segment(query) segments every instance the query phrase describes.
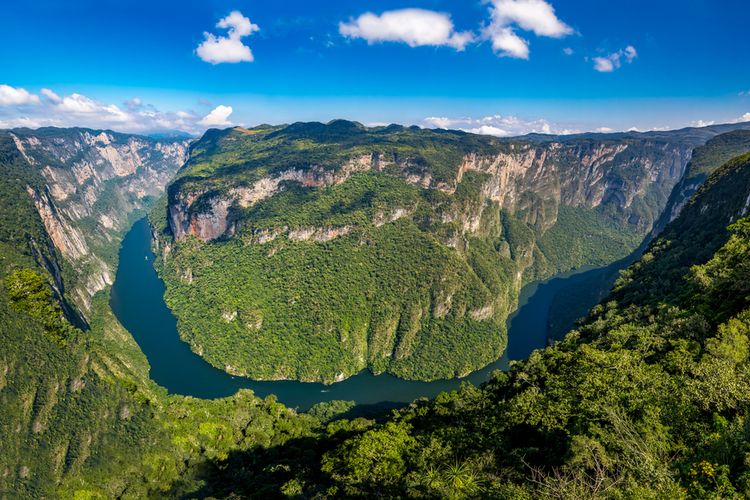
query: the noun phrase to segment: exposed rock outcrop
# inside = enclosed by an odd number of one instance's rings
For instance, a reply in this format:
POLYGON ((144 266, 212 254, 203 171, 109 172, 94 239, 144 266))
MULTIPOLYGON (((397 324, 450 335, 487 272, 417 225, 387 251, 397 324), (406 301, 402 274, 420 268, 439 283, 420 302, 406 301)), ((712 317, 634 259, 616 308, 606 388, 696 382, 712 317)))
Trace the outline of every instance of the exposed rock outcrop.
POLYGON ((30 166, 38 170, 45 182, 44 186, 27 186, 27 190, 53 243, 60 253, 82 275, 70 293, 78 308, 85 314, 89 311, 91 296, 112 284, 114 275, 113 264, 104 261, 105 250, 118 243, 133 211, 147 208, 163 191, 165 186, 186 159, 188 143, 184 141, 157 141, 145 137, 84 129, 42 129, 35 131, 24 129, 9 132, 15 146, 30 166))
MULTIPOLYGON (((636 201, 654 193, 664 200, 684 171, 693 147, 691 143, 630 140, 626 141, 568 141, 540 144, 519 142, 510 144, 507 151, 495 154, 468 153, 455 167, 455 178, 451 182, 435 180, 432 174, 409 158, 376 151, 353 157, 335 169, 312 165, 307 168, 293 168, 258 180, 249 186, 234 186, 223 193, 211 191, 191 191, 174 193, 169 204, 169 224, 176 241, 191 235, 205 241, 232 236, 238 229, 231 219, 232 211, 250 207, 282 191, 286 182, 295 182, 305 187, 324 188, 345 182, 352 174, 369 170, 386 171, 420 187, 453 194, 469 171, 488 175, 482 189, 483 196, 511 212, 524 212, 526 221, 546 231, 556 223, 559 205, 594 208, 610 204, 616 216, 644 230, 649 228, 657 214, 636 213, 633 206, 636 201)), ((482 213, 445 213, 443 222, 460 221, 466 232, 477 232, 482 213)), ((380 226, 388 219, 395 220, 407 214, 397 211, 390 215, 378 214, 372 222, 380 226)))

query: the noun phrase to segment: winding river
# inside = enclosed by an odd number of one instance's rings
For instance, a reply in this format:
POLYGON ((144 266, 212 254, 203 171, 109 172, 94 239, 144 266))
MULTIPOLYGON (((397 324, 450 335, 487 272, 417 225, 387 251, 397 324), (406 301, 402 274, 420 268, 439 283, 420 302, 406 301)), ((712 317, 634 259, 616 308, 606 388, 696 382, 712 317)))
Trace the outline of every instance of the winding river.
POLYGON ((522 289, 518 309, 508 320, 509 343, 504 357, 464 378, 429 382, 407 381, 386 374, 375 376, 366 370, 342 382, 327 386, 322 384, 291 381, 256 381, 230 375, 210 365, 197 355, 179 337, 174 316, 163 301, 164 285, 154 270, 148 221, 144 218, 136 223, 123 240, 116 279, 111 292, 111 307, 122 325, 129 330, 147 357, 151 367, 150 377, 171 393, 204 398, 216 398, 228 396, 243 388, 252 389, 257 396, 264 397, 273 393, 285 405, 304 411, 319 402, 335 400, 352 400, 364 405, 388 402, 398 403, 409 402, 421 397, 433 397, 441 392, 458 388, 463 380, 478 384, 487 381, 493 371, 508 368, 510 360, 526 359, 533 350, 544 347, 547 343, 550 320, 550 306, 563 294, 570 301, 569 293, 582 293, 581 300, 575 303, 581 315, 599 300, 586 283, 595 282, 608 289, 612 281, 606 278, 624 264, 616 263, 606 268, 578 270, 559 275, 549 280, 530 284, 522 289))

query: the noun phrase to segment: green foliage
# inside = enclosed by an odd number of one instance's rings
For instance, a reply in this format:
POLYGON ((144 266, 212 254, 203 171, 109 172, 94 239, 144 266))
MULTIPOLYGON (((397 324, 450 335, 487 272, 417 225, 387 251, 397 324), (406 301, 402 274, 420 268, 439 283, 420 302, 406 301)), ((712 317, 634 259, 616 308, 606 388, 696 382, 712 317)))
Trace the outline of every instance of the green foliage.
POLYGON ((613 297, 621 303, 655 304, 656 300, 675 304, 679 302, 691 266, 705 263, 726 243, 729 237, 727 226, 747 208, 747 193, 750 189, 750 153, 732 160, 717 170, 705 183, 685 207, 678 218, 666 227, 664 231, 649 247, 641 260, 625 272, 615 286, 613 297))
POLYGON ((44 327, 45 334, 57 343, 65 345, 70 337, 75 335, 76 329, 69 324, 63 313, 59 303, 46 277, 33 269, 22 269, 13 272, 4 278, 6 290, 12 306, 16 309, 27 314, 32 318, 41 322, 44 327))
MULTIPOLYGON (((569 207, 562 205, 559 210, 557 223, 539 238, 539 246, 553 274, 572 268, 578 268, 586 265, 603 266, 626 256, 636 248, 642 239, 642 235, 632 227, 604 217, 595 210, 569 207)), ((545 274, 551 274, 548 270, 545 274)))
MULTIPOLYGON (((311 446, 328 450, 321 456, 319 470, 308 471, 296 483, 303 495, 475 498, 741 498, 750 494, 750 424, 750 296, 747 290, 750 231, 750 218, 740 219, 727 232, 707 227, 706 232, 726 235, 710 257, 692 268, 671 254, 675 248, 698 257, 703 254, 693 247, 707 240, 688 233, 676 233, 674 227, 700 227, 719 216, 707 209, 685 212, 695 220, 676 220, 666 233, 676 235, 669 247, 647 255, 628 273, 626 289, 639 291, 639 301, 619 302, 611 299, 596 307, 585 322, 557 345, 534 353, 527 361, 515 363, 508 373, 498 373, 491 382, 479 388, 464 386, 461 391, 439 395, 435 400, 415 402, 379 425, 348 429, 348 436, 319 436, 311 446), (679 275, 670 288, 651 286, 657 276, 679 275)), ((750 167, 744 166, 718 172, 694 204, 717 199, 713 191, 738 182, 750 167)), ((248 493, 241 483, 222 484, 222 492, 248 493)), ((743 210, 729 199, 723 217, 743 210)), ((735 196, 745 198, 750 185, 735 196)))
MULTIPOLYGON (((228 372, 258 379, 293 379, 331 383, 367 368, 376 373, 388 372, 407 379, 432 380, 465 375, 497 359, 505 348, 506 319, 515 306, 520 287, 527 282, 584 265, 609 263, 635 249, 642 231, 601 210, 563 206, 524 190, 520 206, 529 207, 512 214, 486 195, 490 174, 473 171, 457 173, 467 154, 501 154, 526 145, 455 132, 418 130, 395 126, 368 130, 357 123, 339 122, 211 131, 193 145, 189 162, 169 188, 168 201, 152 213, 151 220, 170 251, 156 263, 167 288, 166 302, 177 318, 181 337, 211 364, 228 372), (295 174, 270 195, 244 208, 235 202, 227 211, 233 235, 204 243, 191 237, 170 241, 167 210, 185 210, 186 217, 212 217, 215 201, 283 171, 295 174), (346 171, 353 159, 374 164, 367 172, 346 171)), ((630 175, 625 166, 620 166, 616 175, 630 175)), ((592 141, 583 141, 582 147, 594 149, 592 141)))
MULTIPOLYGON (((719 170, 685 212, 625 276, 609 300, 596 307, 584 323, 555 346, 537 352, 480 388, 466 384, 460 390, 412 404, 378 421, 339 418, 351 408, 346 402, 318 406, 310 415, 299 415, 270 398, 260 399, 245 391, 215 402, 169 395, 147 379, 147 361, 107 308, 106 292, 95 297, 90 332, 66 336, 64 346, 50 338, 48 328, 66 324, 47 269, 57 269, 55 252, 45 250, 46 262, 28 243, 45 239, 19 190, 8 203, 10 210, 28 217, 1 233, 0 354, 0 495, 15 498, 277 497, 281 495, 314 498, 362 497, 479 498, 737 498, 750 496, 750 298, 747 290, 750 220, 741 218, 726 231, 725 226, 742 215, 747 192, 748 157, 719 170)), ((299 260, 293 264, 322 270, 322 281, 311 283, 339 302, 340 313, 366 306, 368 297, 336 295, 336 286, 354 280, 394 300, 392 308, 379 313, 396 319, 395 337, 401 341, 424 319, 398 301, 404 293, 412 304, 426 305, 441 288, 421 297, 411 280, 426 280, 434 287, 436 273, 470 286, 452 299, 467 309, 497 292, 516 269, 510 266, 537 237, 536 228, 496 209, 480 223, 484 231, 453 253, 441 244, 439 229, 423 225, 420 218, 405 219, 320 244, 282 240, 255 247, 242 238, 213 245, 207 254, 197 241, 186 241, 175 260, 175 277, 190 268, 193 281, 212 287, 202 269, 229 266, 214 278, 233 293, 229 276, 262 279, 287 292, 285 309, 304 297, 293 280, 306 280, 263 251, 299 260), (240 252, 252 270, 222 260, 224 251, 240 252), (366 274, 336 267, 345 254, 352 266, 365 266, 366 274), (402 255, 412 267, 398 275, 402 255), (488 230, 503 227, 501 236, 488 230), (370 243, 356 245, 364 235, 370 243)), ((371 206, 354 195, 344 207, 315 193, 308 201, 315 209, 299 217, 358 217, 371 206)), ((244 328, 274 320, 272 307, 267 311, 243 299, 235 311, 244 328)), ((543 244, 551 266, 564 266, 566 256, 554 257, 558 245, 586 248, 560 231, 543 244)), ((562 225, 593 227, 603 235, 612 227, 598 227, 595 214, 576 212, 561 216, 562 225)), ((439 334, 451 322, 460 325, 452 311, 434 326, 447 359, 461 349, 439 334)), ((394 190, 394 194, 422 206, 448 202, 440 195, 394 190)), ((344 122, 333 128, 302 132, 336 138, 356 135, 344 122)), ((230 294, 215 293, 211 306, 225 307, 230 294)), ((266 287, 258 287, 257 300, 275 297, 266 287)), ((364 176, 361 193, 374 181, 364 176)), ((628 243, 626 234, 611 251, 628 243)), ((357 317, 340 315, 355 326, 357 317)))

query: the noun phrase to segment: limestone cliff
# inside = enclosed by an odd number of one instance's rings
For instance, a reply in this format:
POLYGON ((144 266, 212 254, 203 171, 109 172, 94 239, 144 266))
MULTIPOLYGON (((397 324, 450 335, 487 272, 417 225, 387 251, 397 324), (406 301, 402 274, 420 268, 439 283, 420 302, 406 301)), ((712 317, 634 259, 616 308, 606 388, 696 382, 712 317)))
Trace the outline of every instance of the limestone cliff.
MULTIPOLYGON (((326 168, 313 163, 301 168, 295 167, 258 178, 248 185, 242 182, 218 192, 208 183, 196 190, 173 190, 169 207, 169 223, 173 236, 179 241, 190 234, 204 241, 231 236, 236 232, 237 217, 232 218, 232 212, 248 208, 280 192, 292 182, 305 187, 325 188, 344 182, 354 173, 371 171, 384 172, 401 178, 413 185, 453 195, 468 171, 488 174, 482 185, 482 197, 513 213, 522 213, 525 221, 545 231, 556 223, 559 206, 607 208, 613 217, 626 222, 639 231, 648 230, 654 222, 669 193, 682 175, 695 145, 691 142, 630 139, 622 141, 604 140, 565 140, 543 144, 516 141, 503 144, 505 151, 491 154, 473 151, 465 154, 452 167, 452 176, 448 179, 436 179, 428 166, 412 158, 377 150, 375 145, 370 152, 343 159, 340 167, 326 168), (644 206, 648 197, 656 198, 652 206, 644 206)), ((476 232, 481 214, 444 214, 443 222, 463 219, 466 232, 476 232)))
POLYGON ((46 128, 37 130, 19 129, 6 132, 30 167, 40 174, 45 184, 26 188, 54 245, 68 263, 76 269, 79 280, 69 291, 74 302, 84 314, 89 310, 91 296, 113 283, 114 275, 114 256, 122 234, 137 211, 149 208, 152 202, 161 195, 166 185, 186 159, 188 144, 184 141, 158 141, 146 137, 85 129, 67 129, 46 128))

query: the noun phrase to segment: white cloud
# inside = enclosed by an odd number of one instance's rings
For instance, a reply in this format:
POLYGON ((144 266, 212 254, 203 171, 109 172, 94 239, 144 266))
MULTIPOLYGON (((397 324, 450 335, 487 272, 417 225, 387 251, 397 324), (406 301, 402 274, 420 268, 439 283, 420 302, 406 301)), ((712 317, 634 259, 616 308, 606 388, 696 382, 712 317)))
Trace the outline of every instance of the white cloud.
POLYGON ((34 129, 45 126, 61 126, 61 122, 53 119, 37 119, 26 117, 14 117, 16 118, 0 119, 0 129, 21 128, 30 128, 34 129))
POLYGON ((197 55, 204 61, 213 64, 247 62, 252 62, 254 57, 249 46, 243 44, 242 39, 259 30, 258 25, 252 23, 249 18, 245 17, 238 11, 234 11, 218 22, 216 27, 229 30, 226 36, 218 36, 208 32, 204 33, 205 39, 196 50, 197 55))
POLYGON ((594 65, 594 69, 599 72, 609 73, 621 68, 624 59, 628 64, 632 63, 638 56, 636 49, 632 45, 628 45, 626 48, 602 57, 593 57, 594 65))
POLYGON ((553 7, 544 0, 490 0, 491 24, 484 29, 483 35, 492 41, 493 50, 501 57, 510 57, 522 59, 529 59, 529 42, 521 37, 516 32, 516 28, 532 32, 538 36, 561 38, 573 33, 572 28, 560 20, 556 15, 553 7))
POLYGON ((513 29, 505 27, 499 29, 492 34, 492 46, 494 51, 501 57, 508 57, 529 60, 529 45, 528 41, 522 38, 515 33, 513 29))
POLYGON ((0 106, 0 128, 56 126, 61 127, 87 127, 97 129, 111 129, 123 132, 140 133, 179 130, 191 133, 198 133, 207 128, 201 122, 201 116, 189 111, 161 111, 137 98, 126 101, 124 109, 114 104, 104 103, 78 93, 62 96, 50 89, 45 88, 38 91, 44 98, 30 101, 38 105, 32 106, 25 104, 29 99, 23 100, 15 99, 16 105, 0 106))
POLYGON ((750 96, 750 90, 746 91, 742 91, 738 93, 738 96, 742 97, 746 97, 750 96))
POLYGON ((602 133, 611 133, 615 130, 609 127, 600 127, 596 129, 595 128, 595 132, 602 133))
POLYGON ((228 126, 232 124, 228 119, 234 110, 231 106, 219 105, 208 114, 201 119, 199 123, 205 126, 228 126))
POLYGON ((40 91, 41 94, 49 100, 55 103, 59 103, 61 101, 61 97, 56 93, 50 89, 46 88, 42 88, 40 91))
POLYGON ((17 88, 4 84, 0 84, 0 106, 13 106, 26 105, 39 104, 40 100, 38 96, 29 92, 23 88, 17 88))
POLYGON ((572 28, 557 18, 553 7, 544 0, 490 0, 494 7, 492 13, 493 22, 503 27, 515 24, 524 30, 533 32, 538 36, 560 38, 573 33, 572 28))
POLYGON ((701 128, 702 127, 707 127, 715 124, 715 121, 711 120, 697 120, 690 123, 690 126, 695 127, 701 128))
POLYGON ((632 63, 634 59, 638 56, 636 49, 631 44, 624 49, 624 56, 625 56, 628 63, 632 63))
POLYGON ((481 31, 481 37, 469 31, 457 32, 449 14, 434 11, 414 8, 387 11, 379 15, 369 12, 339 24, 339 33, 345 37, 363 39, 370 44, 384 42, 402 42, 412 47, 425 46, 450 46, 462 52, 468 44, 489 39, 497 56, 524 59, 529 59, 529 41, 518 34, 518 30, 531 32, 538 36, 560 38, 574 33, 573 29, 558 18, 552 5, 544 0, 482 0, 490 5, 491 20, 481 31))
POLYGON ((568 56, 570 56, 574 54, 574 50, 572 48, 568 47, 567 47, 563 49, 563 53, 568 56))
POLYGON ((420 9, 402 9, 385 12, 379 15, 369 12, 347 22, 340 22, 339 27, 339 33, 345 37, 363 39, 369 43, 392 42, 400 42, 405 43, 411 47, 426 46, 448 46, 460 51, 476 38, 471 32, 457 32, 449 15, 433 11, 420 9))
POLYGON ((732 123, 739 123, 750 122, 750 112, 747 112, 741 116, 731 122, 732 123))
POLYGON ((530 120, 525 120, 515 116, 491 115, 479 118, 469 118, 428 117, 422 121, 425 126, 431 128, 456 129, 472 133, 502 137, 507 137, 523 135, 531 133, 554 134, 567 134, 578 133, 579 131, 556 125, 544 119, 530 120))
POLYGON ((610 56, 608 57, 596 57, 593 59, 595 64, 594 69, 599 72, 613 72, 615 68, 615 60, 619 68, 619 55, 616 59, 610 56))
POLYGON ((141 109, 143 106, 143 102, 140 98, 136 96, 124 102, 125 107, 129 110, 133 111, 141 109))

